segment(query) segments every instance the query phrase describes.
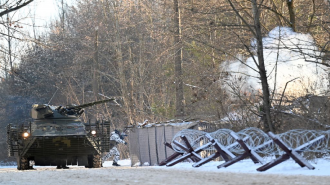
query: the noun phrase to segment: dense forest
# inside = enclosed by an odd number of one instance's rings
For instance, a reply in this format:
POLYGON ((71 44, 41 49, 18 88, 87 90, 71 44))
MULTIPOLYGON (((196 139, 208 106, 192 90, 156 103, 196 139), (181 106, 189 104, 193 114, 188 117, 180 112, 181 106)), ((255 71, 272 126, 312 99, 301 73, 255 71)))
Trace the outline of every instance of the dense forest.
POLYGON ((56 105, 81 104, 112 97, 116 98, 119 105, 114 104, 98 105, 87 110, 82 117, 84 121, 100 119, 109 120, 118 128, 145 122, 159 122, 173 119, 184 120, 203 120, 209 122, 219 122, 226 121, 234 130, 252 126, 276 132, 294 128, 327 129, 328 117, 313 114, 309 101, 314 95, 321 96, 327 95, 328 87, 329 46, 330 26, 330 0, 324 0, 125 0, 80 0, 69 6, 62 2, 58 20, 50 23, 50 30, 25 40, 17 39, 12 33, 21 31, 19 21, 13 22, 7 18, 5 13, 0 15, 2 19, 1 39, 6 47, 1 51, 0 116, 1 120, 0 145, 4 147, 6 138, 5 128, 8 123, 28 123, 31 105, 35 103, 56 105), (309 74, 308 70, 315 70, 310 74, 316 76, 300 80, 294 76, 280 79, 282 73, 290 74, 296 72, 277 67, 289 61, 294 62, 292 58, 299 61, 298 68, 306 69, 300 75, 309 74), (11 40, 18 42, 25 42, 26 46, 15 50, 10 48, 11 40), (246 87, 250 76, 257 80, 258 88, 250 89, 246 87), (281 60, 281 54, 284 50, 293 56, 281 60), (285 40, 289 34, 298 36, 297 41, 285 40), (229 70, 234 64, 238 66, 246 71, 229 70), (269 68, 270 54, 274 57, 273 67, 269 68), (268 44, 266 38, 275 39, 274 44, 268 44), (11 61, 13 56, 19 61, 16 65, 11 61), (319 79, 325 81, 320 85, 315 85, 319 79), (248 72, 249 68, 254 71, 255 76, 248 72), (288 90, 290 86, 302 88, 288 90), (305 63, 314 67, 303 67, 305 63))

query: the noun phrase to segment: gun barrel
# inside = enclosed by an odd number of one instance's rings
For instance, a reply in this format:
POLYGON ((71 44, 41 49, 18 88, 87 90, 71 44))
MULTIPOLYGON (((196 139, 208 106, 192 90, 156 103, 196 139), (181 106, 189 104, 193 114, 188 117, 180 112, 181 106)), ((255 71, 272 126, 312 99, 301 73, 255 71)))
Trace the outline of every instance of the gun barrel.
POLYGON ((69 107, 73 109, 79 108, 82 109, 80 108, 84 108, 92 106, 99 104, 105 103, 108 102, 116 100, 113 98, 109 98, 111 99, 107 99, 93 102, 80 105, 69 107))

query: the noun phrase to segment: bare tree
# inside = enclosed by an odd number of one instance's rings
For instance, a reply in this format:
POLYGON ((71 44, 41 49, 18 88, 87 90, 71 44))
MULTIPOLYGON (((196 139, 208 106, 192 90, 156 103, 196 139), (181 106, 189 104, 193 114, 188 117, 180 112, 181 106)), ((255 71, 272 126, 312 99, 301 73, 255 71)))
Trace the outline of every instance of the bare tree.
MULTIPOLYGON (((7 46, 8 51, 4 51, 8 56, 9 70, 7 69, 5 69, 6 76, 8 76, 6 72, 10 71, 11 75, 10 76, 12 82, 14 77, 13 72, 13 54, 12 52, 13 44, 12 40, 16 37, 14 37, 14 32, 17 32, 16 28, 19 28, 18 24, 14 22, 9 14, 18 10, 26 6, 32 2, 34 1, 32 0, 10 0, 6 1, 1 1, 0 4, 0 16, 1 18, 6 15, 6 18, 1 19, 7 21, 3 21, 2 26, 6 27, 5 28, 1 35, 4 36, 7 41, 8 44, 8 48, 7 46)), ((7 68, 7 64, 6 63, 6 68, 7 68)))
MULTIPOLYGON (((294 5, 294 0, 287 0, 287 4, 289 12, 290 22, 291 27, 293 31, 296 31, 296 22, 295 18, 294 5)), ((314 3, 313 4, 314 6, 314 3)))
POLYGON ((178 0, 174 0, 173 2, 174 8, 174 16, 173 20, 174 26, 174 45, 177 47, 174 47, 175 74, 176 97, 176 117, 179 118, 183 118, 184 114, 184 98, 183 94, 184 94, 183 90, 182 69, 182 43, 181 38, 180 19, 180 15, 179 4, 178 0))
POLYGON ((34 1, 32 0, 6 0, 8 1, 4 1, 0 2, 0 17, 1 17, 7 14, 18 10, 25 6, 26 6, 32 2, 34 1))
POLYGON ((254 26, 257 45, 257 50, 258 62, 257 66, 259 71, 262 87, 263 97, 263 107, 265 119, 264 121, 264 125, 268 127, 265 128, 269 128, 265 131, 271 130, 269 131, 275 132, 275 129, 272 123, 270 110, 271 108, 270 100, 269 85, 268 87, 267 73, 265 68, 265 64, 263 52, 263 44, 261 28, 260 19, 259 19, 261 11, 258 7, 257 0, 253 0, 251 1, 252 5, 253 16, 254 22, 254 26))

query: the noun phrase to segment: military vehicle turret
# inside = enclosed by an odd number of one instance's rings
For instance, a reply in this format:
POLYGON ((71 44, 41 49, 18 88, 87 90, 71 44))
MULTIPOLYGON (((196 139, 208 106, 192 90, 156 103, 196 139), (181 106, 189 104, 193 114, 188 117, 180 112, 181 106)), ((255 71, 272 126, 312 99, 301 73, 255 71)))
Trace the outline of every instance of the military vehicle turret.
POLYGON ((113 99, 107 99, 77 106, 72 105, 66 106, 53 106, 45 104, 36 104, 32 105, 31 116, 34 120, 28 124, 19 124, 21 125, 8 124, 7 130, 8 155, 13 156, 17 158, 17 170, 23 170, 32 169, 33 165, 46 166, 57 166, 57 168, 67 168, 67 165, 73 165, 84 166, 90 168, 98 168, 102 166, 101 156, 103 152, 108 152, 112 144, 109 140, 110 134, 110 124, 109 122, 83 123, 79 117, 84 112, 83 108, 115 100, 113 99))

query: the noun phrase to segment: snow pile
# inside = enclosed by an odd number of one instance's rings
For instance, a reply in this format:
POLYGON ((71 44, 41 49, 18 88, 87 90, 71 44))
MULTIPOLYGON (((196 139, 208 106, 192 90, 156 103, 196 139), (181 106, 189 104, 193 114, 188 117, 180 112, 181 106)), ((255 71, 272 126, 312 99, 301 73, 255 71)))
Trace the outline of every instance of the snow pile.
MULTIPOLYGON (((265 66, 268 78, 269 88, 279 94, 282 94, 283 91, 287 82, 294 80, 288 84, 285 91, 287 95, 300 96, 308 94, 322 94, 327 90, 328 78, 327 68, 314 62, 321 62, 320 58, 322 54, 318 50, 312 37, 308 34, 297 33, 286 27, 277 27, 270 31, 267 37, 263 38, 265 66)), ((232 90, 233 85, 237 85, 241 91, 254 94, 261 90, 261 86, 257 67, 254 58, 258 64, 258 60, 257 56, 245 59, 242 57, 237 57, 237 61, 227 61, 224 66, 229 75, 225 81, 228 90, 232 90)), ((251 43, 252 51, 256 56, 256 40, 254 38, 251 43)))
MULTIPOLYGON (((215 172, 222 173, 226 172, 237 173, 243 173, 266 174, 271 174, 294 175, 302 175, 325 176, 330 176, 330 170, 328 170, 330 164, 330 160, 326 158, 322 158, 311 161, 308 161, 316 168, 313 170, 309 170, 307 167, 301 168, 294 160, 290 159, 264 172, 258 172, 256 169, 263 165, 261 164, 254 164, 251 159, 246 159, 238 162, 226 168, 222 168, 218 169, 217 166, 223 163, 225 161, 212 161, 201 166, 197 168, 192 167, 193 163, 185 162, 179 163, 175 165, 170 167, 162 166, 151 166, 135 167, 131 167, 130 159, 123 160, 119 160, 118 163, 121 167, 112 167, 112 161, 107 161, 103 164, 103 168, 100 168, 100 170, 104 169, 105 170, 111 168, 121 169, 126 168, 139 169, 149 168, 161 170, 181 170, 185 171, 208 172, 215 172)), ((51 171, 63 171, 63 169, 59 169, 57 170, 55 166, 33 166, 38 171, 42 171, 46 170, 51 171)), ((0 172, 18 171, 15 166, 0 166, 0 172)), ((87 168, 79 166, 69 166, 69 170, 72 169, 79 169, 83 170, 87 168)), ((271 157, 267 161, 273 160, 271 157)))

